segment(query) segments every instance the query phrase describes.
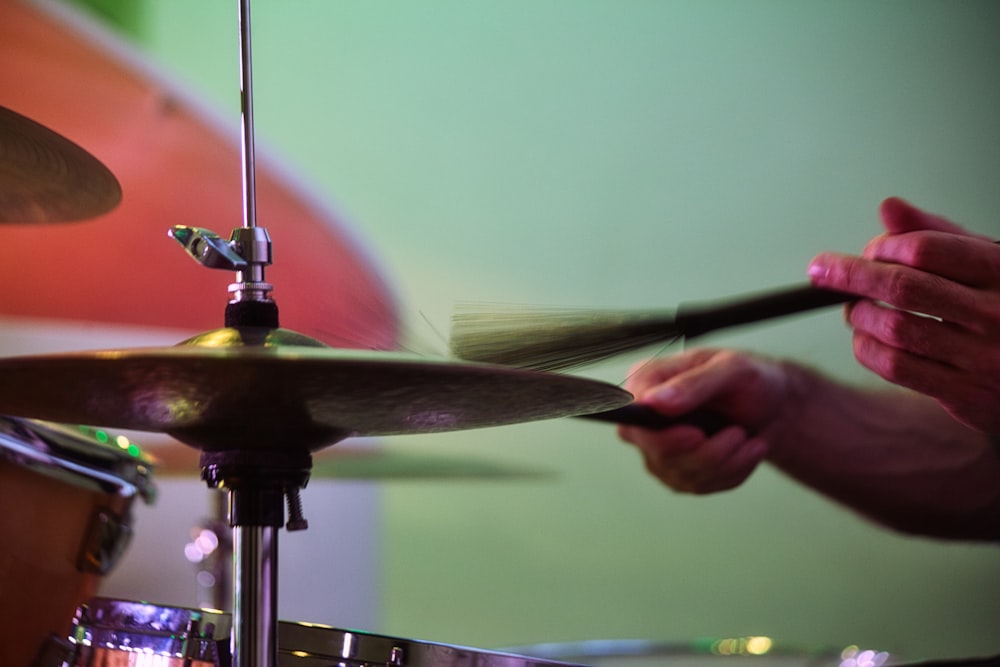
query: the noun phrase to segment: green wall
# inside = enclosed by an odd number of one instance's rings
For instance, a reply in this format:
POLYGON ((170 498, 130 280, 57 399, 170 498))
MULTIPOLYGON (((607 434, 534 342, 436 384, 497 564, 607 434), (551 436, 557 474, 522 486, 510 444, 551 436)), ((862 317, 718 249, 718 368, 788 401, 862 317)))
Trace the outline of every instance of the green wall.
MULTIPOLYGON (((990 2, 608 0, 458 1, 257 0, 253 6, 257 139, 276 148, 332 198, 364 234, 399 291, 415 349, 442 352, 452 306, 460 300, 636 307, 665 306, 803 280, 807 260, 822 249, 856 251, 879 230, 874 209, 883 196, 899 194, 989 234, 1000 236, 1000 75, 1000 5, 990 2)), ((392 444, 538 467, 553 474, 538 480, 386 483, 382 492, 383 627, 387 634, 483 647, 604 637, 672 639, 755 633, 806 646, 855 643, 896 651, 911 659, 1000 651, 1000 555, 993 546, 953 544, 903 537, 878 529, 764 468, 740 489, 712 497, 679 497, 647 478, 636 453, 619 443, 609 427, 566 420, 444 435, 394 438, 392 444)), ((141 35, 152 53, 236 117, 238 88, 235 1, 145 0, 141 35)), ((854 363, 839 312, 831 312, 706 340, 796 357, 854 382, 874 382, 854 363)), ((619 383, 632 357, 588 369, 585 374, 619 383)))

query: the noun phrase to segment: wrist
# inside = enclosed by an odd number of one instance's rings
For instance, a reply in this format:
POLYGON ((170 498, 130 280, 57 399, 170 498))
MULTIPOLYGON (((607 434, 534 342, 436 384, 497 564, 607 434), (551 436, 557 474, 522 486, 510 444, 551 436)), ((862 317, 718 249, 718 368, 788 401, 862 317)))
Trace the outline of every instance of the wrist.
POLYGON ((782 387, 782 398, 777 412, 765 434, 769 443, 769 459, 776 463, 795 458, 797 449, 810 439, 807 424, 811 410, 810 405, 821 391, 822 377, 812 370, 793 361, 780 360, 775 362, 775 368, 781 379, 782 387))

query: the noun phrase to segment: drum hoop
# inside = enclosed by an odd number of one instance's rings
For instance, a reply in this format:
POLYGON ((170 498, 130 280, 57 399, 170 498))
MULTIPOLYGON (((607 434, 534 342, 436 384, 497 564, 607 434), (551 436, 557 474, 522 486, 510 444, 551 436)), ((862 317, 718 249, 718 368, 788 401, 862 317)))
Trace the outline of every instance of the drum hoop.
POLYGON ((769 638, 739 637, 720 637, 675 641, 640 639, 597 639, 563 642, 553 642, 507 647, 502 650, 549 659, 591 659, 596 658, 668 656, 717 656, 721 658, 738 657, 753 658, 783 656, 797 656, 811 660, 830 660, 832 665, 838 662, 843 649, 831 647, 817 648, 804 648, 797 646, 771 642, 769 638), (766 651, 756 652, 748 648, 752 639, 767 639, 766 651))
MULTIPOLYGON (((150 649, 190 655, 210 653, 214 647, 225 651, 232 617, 224 612, 168 606, 110 598, 95 598, 79 609, 71 642, 85 651, 93 646, 125 651, 150 649)), ((576 664, 504 652, 483 650, 463 646, 406 639, 319 624, 282 621, 278 624, 278 655, 309 656, 320 661, 332 658, 346 665, 376 665, 399 664, 487 667, 582 667, 576 664)))
POLYGON ((156 489, 151 479, 152 462, 140 449, 137 455, 131 455, 117 447, 85 438, 83 434, 63 425, 8 416, 0 416, 0 458, 47 476, 102 493, 109 493, 128 498, 138 495, 149 505, 155 501, 156 489))

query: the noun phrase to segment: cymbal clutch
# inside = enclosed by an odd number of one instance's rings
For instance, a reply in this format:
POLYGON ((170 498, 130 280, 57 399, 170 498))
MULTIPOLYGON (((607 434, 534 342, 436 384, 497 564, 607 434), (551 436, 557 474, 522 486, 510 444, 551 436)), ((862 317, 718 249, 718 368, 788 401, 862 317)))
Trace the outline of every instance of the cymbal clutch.
POLYGON ((272 297, 273 285, 265 281, 264 268, 272 263, 272 246, 270 237, 266 229, 261 227, 243 227, 234 229, 228 242, 210 229, 175 224, 167 234, 180 243, 193 259, 206 268, 236 271, 236 281, 229 285, 228 290, 231 297, 226 315, 227 326, 248 325, 268 326, 274 328, 278 326, 276 310, 272 297), (250 322, 246 320, 246 312, 254 313, 250 322), (263 304, 263 308, 253 306, 263 304))

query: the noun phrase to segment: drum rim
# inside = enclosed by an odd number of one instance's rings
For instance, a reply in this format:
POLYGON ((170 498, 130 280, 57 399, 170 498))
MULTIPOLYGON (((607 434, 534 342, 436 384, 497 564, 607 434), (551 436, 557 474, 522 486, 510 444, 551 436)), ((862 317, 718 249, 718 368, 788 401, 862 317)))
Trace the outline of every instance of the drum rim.
POLYGON ((86 426, 71 427, 66 425, 11 416, 0 416, 0 458, 48 476, 88 489, 129 498, 138 495, 148 504, 155 502, 156 490, 152 480, 153 461, 134 443, 126 438, 127 444, 123 446, 101 441, 93 434, 106 432, 86 426))
MULTIPOLYGON (((478 665, 496 667, 583 667, 578 664, 496 650, 487 650, 452 644, 394 637, 387 635, 308 622, 278 621, 278 656, 311 657, 321 659, 337 658, 360 664, 392 664, 388 659, 392 654, 412 665, 448 665, 443 660, 452 657, 471 667, 478 665)), ((225 650, 231 627, 231 614, 217 610, 182 607, 116 598, 95 597, 78 610, 72 642, 82 646, 103 637, 104 633, 114 636, 139 635, 166 641, 187 632, 192 621, 197 621, 200 634, 195 639, 203 644, 210 642, 225 650), (156 618, 155 626, 137 621, 141 617, 156 618), (126 621, 136 621, 132 626, 126 621)))
POLYGON ((838 662, 845 647, 804 647, 799 645, 774 641, 771 637, 764 635, 752 636, 731 636, 705 637, 683 640, 659 640, 639 638, 608 638, 558 642, 545 642, 512 646, 501 649, 519 654, 552 659, 580 659, 638 656, 702 656, 762 658, 780 656, 795 656, 815 660, 831 659, 838 662), (754 639, 766 642, 767 650, 753 650, 748 647, 754 639))

